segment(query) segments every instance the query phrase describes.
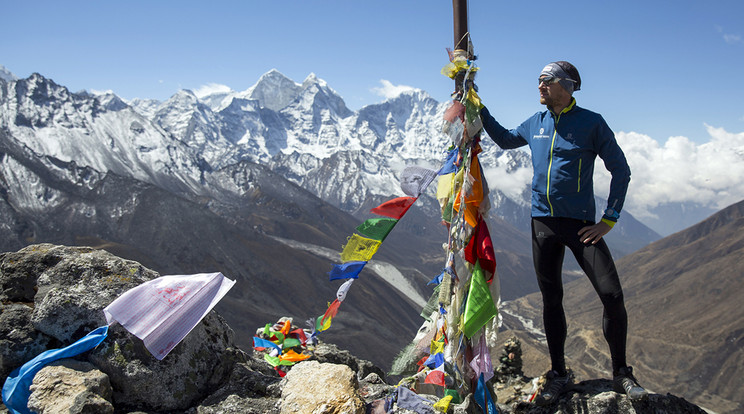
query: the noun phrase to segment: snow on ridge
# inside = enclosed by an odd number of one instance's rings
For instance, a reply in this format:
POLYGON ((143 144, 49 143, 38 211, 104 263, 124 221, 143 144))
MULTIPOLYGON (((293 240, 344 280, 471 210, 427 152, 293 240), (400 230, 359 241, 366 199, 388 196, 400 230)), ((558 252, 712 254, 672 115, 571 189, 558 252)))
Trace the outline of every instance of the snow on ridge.
POLYGON ((18 78, 3 65, 0 65, 0 79, 2 79, 8 82, 10 82, 18 80, 18 78))

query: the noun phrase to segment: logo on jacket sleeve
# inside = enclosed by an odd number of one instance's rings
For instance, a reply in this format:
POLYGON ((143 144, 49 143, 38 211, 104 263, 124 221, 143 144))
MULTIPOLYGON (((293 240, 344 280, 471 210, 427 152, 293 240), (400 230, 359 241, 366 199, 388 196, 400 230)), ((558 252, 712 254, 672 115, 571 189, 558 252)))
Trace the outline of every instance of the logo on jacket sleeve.
POLYGON ((533 135, 533 139, 548 139, 549 137, 549 135, 544 134, 545 130, 545 128, 541 127, 539 130, 539 134, 533 135))

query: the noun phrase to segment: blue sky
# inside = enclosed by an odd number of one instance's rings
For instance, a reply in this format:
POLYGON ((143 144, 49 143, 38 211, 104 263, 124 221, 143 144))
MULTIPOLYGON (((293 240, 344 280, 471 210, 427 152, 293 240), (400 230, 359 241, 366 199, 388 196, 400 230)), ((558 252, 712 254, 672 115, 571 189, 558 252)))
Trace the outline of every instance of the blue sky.
MULTIPOLYGON (((195 90, 207 84, 223 84, 235 90, 247 89, 272 67, 300 83, 310 72, 327 81, 346 101, 351 110, 384 100, 385 85, 416 87, 426 91, 439 101, 448 101, 453 82, 439 73, 447 61, 445 48, 453 46, 452 5, 450 1, 413 0, 325 1, 126 1, 15 1, 1 2, 4 17, 0 30, 0 64, 21 78, 37 72, 72 90, 111 90, 127 100, 137 97, 164 100, 182 88, 195 90)), ((706 124, 735 134, 744 131, 741 73, 744 62, 744 2, 738 0, 678 1, 570 2, 472 0, 469 5, 469 24, 480 70, 476 80, 485 104, 508 127, 514 127, 539 109, 536 76, 548 61, 569 60, 579 68, 584 88, 575 95, 580 105, 601 112, 615 131, 643 133, 662 143, 672 136, 684 136, 701 145, 710 139, 706 124)))

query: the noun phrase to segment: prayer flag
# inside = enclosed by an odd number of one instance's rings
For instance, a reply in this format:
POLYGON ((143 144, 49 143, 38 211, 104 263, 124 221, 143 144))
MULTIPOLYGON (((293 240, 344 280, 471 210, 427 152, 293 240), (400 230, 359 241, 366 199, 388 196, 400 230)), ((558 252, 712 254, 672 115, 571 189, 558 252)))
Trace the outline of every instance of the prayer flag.
POLYGON ((398 408, 403 408, 419 414, 435 414, 435 412, 430 401, 420 396, 413 391, 404 386, 399 386, 396 388, 397 398, 396 403, 398 408))
POLYGON ((341 253, 341 262, 362 261, 369 261, 376 252, 382 241, 367 238, 354 234, 349 239, 342 252, 341 253))
POLYGON ((457 172, 459 168, 460 161, 459 156, 459 150, 456 146, 448 152, 447 157, 442 167, 437 174, 444 175, 457 172))
POLYGON ((311 355, 303 354, 299 354, 293 350, 289 350, 278 357, 282 361, 297 362, 305 360, 311 357, 311 355))
POLYGON ((490 273, 489 282, 492 277, 496 269, 496 262, 493 244, 486 222, 480 217, 475 227, 474 232, 468 245, 464 250, 464 258, 473 265, 478 260, 484 270, 490 273))
POLYGON ((2 401, 8 409, 11 414, 32 414, 27 406, 30 395, 30 386, 35 375, 45 366, 50 363, 60 359, 73 357, 96 347, 107 337, 108 330, 108 326, 102 326, 92 331, 82 338, 65 348, 48 350, 43 352, 10 373, 6 379, 2 389, 2 401))
POLYGON ((398 219, 384 218, 372 218, 367 220, 356 228, 359 233, 372 239, 383 241, 398 222, 398 219))
POLYGON ((444 349, 444 341, 432 340, 430 346, 430 354, 433 355, 441 353, 443 353, 444 349))
POLYGON ((426 376, 424 382, 431 384, 439 385, 445 387, 445 379, 444 364, 442 364, 436 368, 430 371, 426 376))
POLYGON ((482 374, 486 382, 494 376, 491 358, 487 343, 486 342, 485 335, 481 335, 477 345, 473 351, 474 355, 470 363, 471 367, 475 373, 476 377, 482 374))
POLYGON ((462 197, 461 192, 465 191, 464 196, 465 200, 465 210, 464 217, 466 221, 471 227, 476 227, 479 214, 479 208, 484 196, 483 192, 482 177, 480 168, 480 164, 477 157, 473 155, 471 162, 469 174, 469 184, 464 182, 454 202, 454 209, 459 212, 461 207, 462 197))
POLYGON ((400 219, 413 204, 416 200, 416 197, 398 197, 383 203, 377 207, 370 210, 372 213, 396 219, 400 219))
POLYGON ((433 170, 417 166, 408 166, 403 171, 401 175, 401 188, 404 192, 406 194, 413 197, 417 197, 424 192, 435 178, 437 177, 438 171, 433 170))
POLYGON ((189 275, 164 276, 144 283, 127 291, 103 310, 109 325, 116 321, 134 335, 143 340, 145 346, 158 360, 162 360, 202 319, 221 299, 235 283, 218 272, 189 275))
MULTIPOLYGON (((333 303, 331 303, 326 311, 322 317, 321 322, 322 325, 326 319, 330 321, 333 317, 335 317, 337 313, 341 303, 337 298, 333 303)), ((330 322, 329 325, 330 327, 330 322)))
POLYGON ((433 406, 438 412, 447 413, 451 402, 454 396, 450 395, 446 395, 435 403, 433 406))
POLYGON ((476 402, 480 407, 484 414, 498 414, 494 403, 490 393, 486 385, 483 374, 481 374, 478 379, 476 390, 474 394, 474 398, 476 402))
POLYGON ((253 337, 254 348, 270 348, 275 349, 280 352, 281 352, 281 348, 276 344, 275 343, 268 340, 257 337, 253 337))
POLYGON ((482 327, 489 321, 498 314, 497 310, 491 295, 489 287, 486 281, 481 266, 477 260, 471 277, 467 300, 465 307, 462 330, 466 337, 470 338, 482 327))
POLYGON ((315 332, 313 334, 314 337, 318 332, 320 332, 327 330, 331 325, 332 319, 332 317, 328 317, 326 318, 324 313, 324 315, 318 316, 316 320, 315 332))
POLYGON ((349 290, 351 286, 355 279, 349 279, 340 286, 338 290, 336 295, 339 302, 343 302, 344 301, 349 290))
POLYGON ((439 276, 434 277, 431 281, 426 284, 428 285, 433 284, 437 285, 441 284, 446 273, 446 272, 443 271, 443 272, 438 275, 439 276))
POLYGON ((449 122, 453 122, 457 119, 464 120, 465 107, 460 101, 453 100, 452 104, 446 109, 443 117, 445 121, 449 122))
POLYGON ((440 366, 445 362, 444 358, 444 354, 440 352, 441 353, 434 354, 429 356, 423 364, 425 366, 430 368, 431 369, 435 369, 435 368, 440 366))
POLYGON ((357 279, 359 274, 365 265, 366 265, 367 261, 353 261, 340 264, 334 264, 333 269, 329 272, 330 280, 343 279, 357 279))

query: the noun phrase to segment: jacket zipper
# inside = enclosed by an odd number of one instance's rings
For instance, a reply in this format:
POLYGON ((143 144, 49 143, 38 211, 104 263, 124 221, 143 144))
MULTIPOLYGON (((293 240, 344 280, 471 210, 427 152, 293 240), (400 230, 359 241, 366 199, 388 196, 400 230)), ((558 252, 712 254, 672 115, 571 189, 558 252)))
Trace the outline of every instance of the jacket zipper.
POLYGON ((557 124, 560 119, 560 114, 555 115, 554 131, 551 144, 550 153, 549 163, 547 176, 547 180, 546 197, 550 211, 550 216, 554 215, 553 207, 550 198, 550 187, 552 166, 553 158, 553 154, 556 136, 557 136, 557 124))
POLYGON ((582 160, 583 159, 579 158, 578 178, 578 185, 577 192, 580 192, 581 188, 581 174, 582 164, 582 160))

